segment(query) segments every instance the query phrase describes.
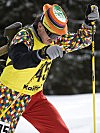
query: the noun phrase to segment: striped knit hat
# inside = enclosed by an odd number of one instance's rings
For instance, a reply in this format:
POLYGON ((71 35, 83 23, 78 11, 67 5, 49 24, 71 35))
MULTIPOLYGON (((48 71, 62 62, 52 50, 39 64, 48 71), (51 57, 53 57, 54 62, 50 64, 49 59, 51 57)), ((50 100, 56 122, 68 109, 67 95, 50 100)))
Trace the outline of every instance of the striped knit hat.
POLYGON ((51 32, 59 35, 63 35, 66 34, 67 30, 68 32, 67 21, 68 21, 64 11, 63 10, 59 5, 55 4, 51 5, 47 4, 46 3, 43 7, 44 16, 43 21, 43 25, 51 32))

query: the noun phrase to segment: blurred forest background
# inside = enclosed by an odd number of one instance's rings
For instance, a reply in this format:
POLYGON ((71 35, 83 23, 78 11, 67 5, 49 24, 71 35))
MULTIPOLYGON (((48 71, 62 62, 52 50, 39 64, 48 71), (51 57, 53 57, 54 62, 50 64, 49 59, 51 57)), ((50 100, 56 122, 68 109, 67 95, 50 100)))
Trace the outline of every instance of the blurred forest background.
MULTIPOLYGON (((91 83, 92 85, 91 60, 91 46, 89 46, 89 47, 72 53, 66 54, 63 59, 57 59, 53 62, 51 70, 45 84, 44 89, 44 93, 50 95, 69 95, 73 94, 90 93, 92 92, 92 88, 91 83)), ((53 4, 56 3, 60 5, 65 11, 66 12, 69 19, 68 23, 69 31, 72 32, 77 32, 81 25, 84 20, 86 8, 89 3, 95 3, 99 8, 100 10, 100 1, 98 0, 93 1, 91 0, 54 0, 5 0, 0 0, 0 35, 3 35, 5 27, 17 21, 23 22, 23 26, 33 23, 35 18, 40 14, 42 13, 42 8, 45 3, 53 4)), ((97 24, 97 31, 95 35, 95 45, 96 53, 95 51, 96 61, 96 92, 100 92, 100 73, 99 75, 100 69, 100 43, 99 45, 100 39, 100 19, 99 19, 96 24, 97 24)), ((0 58, 0 74, 5 66, 5 62, 7 57, 7 54, 1 57, 0 58)), ((0 46, 5 45, 2 43, 0 43, 0 46)))

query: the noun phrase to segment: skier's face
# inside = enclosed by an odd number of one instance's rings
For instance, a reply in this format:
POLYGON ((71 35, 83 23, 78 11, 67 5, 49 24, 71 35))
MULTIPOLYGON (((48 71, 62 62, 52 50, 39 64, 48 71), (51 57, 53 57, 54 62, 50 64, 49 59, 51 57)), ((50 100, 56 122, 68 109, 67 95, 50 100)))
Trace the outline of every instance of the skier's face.
POLYGON ((54 34, 50 32, 45 28, 44 27, 41 23, 40 21, 38 24, 38 30, 37 28, 38 33, 42 40, 42 42, 48 45, 51 43, 53 42, 51 41, 55 41, 53 40, 57 39, 58 35, 54 34))

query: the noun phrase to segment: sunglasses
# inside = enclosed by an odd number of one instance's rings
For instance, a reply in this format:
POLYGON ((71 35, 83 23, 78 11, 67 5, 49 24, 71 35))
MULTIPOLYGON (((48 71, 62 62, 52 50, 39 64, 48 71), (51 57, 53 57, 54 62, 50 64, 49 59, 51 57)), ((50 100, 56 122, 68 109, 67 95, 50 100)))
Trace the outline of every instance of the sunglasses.
POLYGON ((44 27, 46 32, 51 39, 55 39, 59 37, 61 36, 59 35, 58 35, 49 31, 48 29, 44 27))

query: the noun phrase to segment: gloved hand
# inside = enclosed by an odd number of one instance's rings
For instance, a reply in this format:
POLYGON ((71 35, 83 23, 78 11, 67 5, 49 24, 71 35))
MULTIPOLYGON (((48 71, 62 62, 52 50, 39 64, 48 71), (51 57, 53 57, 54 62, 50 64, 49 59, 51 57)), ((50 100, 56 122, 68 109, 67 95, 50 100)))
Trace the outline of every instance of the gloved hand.
POLYGON ((62 47, 57 45, 52 46, 48 45, 50 46, 47 46, 42 49, 38 51, 38 56, 40 59, 44 59, 48 57, 52 60, 56 59, 58 57, 62 58, 63 56, 63 52, 62 47))
POLYGON ((61 46, 55 45, 56 46, 51 46, 47 48, 46 53, 50 58, 52 60, 57 58, 58 57, 62 58, 63 56, 63 51, 61 46))
POLYGON ((85 19, 85 23, 89 26, 93 25, 91 23, 91 22, 96 21, 98 18, 99 20, 99 14, 98 7, 95 5, 88 5, 86 12, 85 19))

